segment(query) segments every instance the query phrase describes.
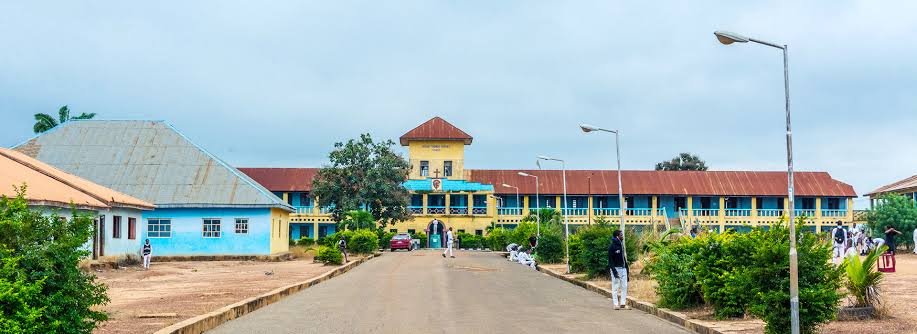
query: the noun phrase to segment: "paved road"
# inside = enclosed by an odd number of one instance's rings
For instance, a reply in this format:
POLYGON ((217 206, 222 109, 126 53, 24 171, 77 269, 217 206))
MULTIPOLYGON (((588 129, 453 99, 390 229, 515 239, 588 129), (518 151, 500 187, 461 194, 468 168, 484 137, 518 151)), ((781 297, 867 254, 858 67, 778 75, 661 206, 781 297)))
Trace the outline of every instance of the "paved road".
POLYGON ((365 263, 349 272, 218 327, 209 333, 536 333, 689 333, 683 329, 637 310, 617 311, 611 308, 611 301, 599 295, 501 258, 492 253, 460 252, 455 259, 444 259, 435 251, 391 252, 365 263))

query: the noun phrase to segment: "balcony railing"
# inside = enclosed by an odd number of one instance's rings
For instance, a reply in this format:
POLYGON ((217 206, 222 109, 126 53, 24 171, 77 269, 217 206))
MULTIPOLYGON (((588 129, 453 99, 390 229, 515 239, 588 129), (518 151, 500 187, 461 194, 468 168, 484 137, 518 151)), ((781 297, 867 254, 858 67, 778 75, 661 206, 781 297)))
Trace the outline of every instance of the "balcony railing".
POLYGON ((625 212, 626 217, 627 216, 652 216, 653 209, 651 208, 628 208, 625 212))
POLYGON ((487 207, 485 206, 477 207, 477 206, 472 208, 472 214, 475 215, 487 215, 488 213, 487 207))
POLYGON ((445 211, 445 206, 427 206, 427 214, 445 214, 446 210, 445 211))
POLYGON ((306 215, 308 214, 312 214, 314 207, 312 206, 294 206, 295 212, 297 214, 302 214, 306 215))
POLYGON ((619 216, 621 211, 617 208, 594 208, 592 213, 596 216, 619 216))
POLYGON ((706 216, 718 216, 719 214, 719 210, 717 209, 693 209, 693 215, 695 216, 699 216, 703 217, 706 216))
POLYGON ((449 213, 455 215, 467 215, 468 213, 468 207, 466 206, 450 206, 450 208, 449 213))
POLYGON ((795 211, 795 215, 798 216, 815 217, 816 210, 812 209, 796 209, 795 211))
POLYGON ((498 215, 522 215, 522 208, 516 207, 501 207, 497 209, 498 215))
POLYGON ((823 209, 822 212, 822 216, 825 217, 846 217, 847 214, 847 210, 841 209, 823 209))
POLYGON ((331 207, 321 207, 320 209, 320 213, 325 214, 331 213, 331 211, 335 208, 331 207))
POLYGON ((411 214, 416 214, 418 215, 423 214, 423 207, 421 206, 409 206, 409 210, 411 214))
POLYGON ((586 208, 568 208, 564 209, 566 215, 571 216, 584 216, 588 215, 588 209, 586 208))
POLYGON ((784 215, 784 210, 782 209, 757 209, 759 218, 760 217, 780 217, 784 215))
POLYGON ((730 217, 746 217, 751 216, 752 210, 750 209, 725 209, 725 216, 730 217))

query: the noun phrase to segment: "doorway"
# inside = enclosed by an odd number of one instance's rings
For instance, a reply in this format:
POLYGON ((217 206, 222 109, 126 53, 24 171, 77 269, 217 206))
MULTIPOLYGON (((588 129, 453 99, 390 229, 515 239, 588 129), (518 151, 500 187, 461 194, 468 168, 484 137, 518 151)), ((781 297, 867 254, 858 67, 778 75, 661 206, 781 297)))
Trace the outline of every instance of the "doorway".
POLYGON ((428 242, 429 248, 442 248, 444 243, 444 234, 443 232, 445 227, 443 222, 435 219, 430 222, 427 228, 428 232, 428 242))

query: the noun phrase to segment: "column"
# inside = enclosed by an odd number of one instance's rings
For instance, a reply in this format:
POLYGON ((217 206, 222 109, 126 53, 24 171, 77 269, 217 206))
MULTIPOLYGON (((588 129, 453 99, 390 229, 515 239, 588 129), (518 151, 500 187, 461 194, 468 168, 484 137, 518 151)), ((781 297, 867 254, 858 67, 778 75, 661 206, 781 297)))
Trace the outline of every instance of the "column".
POLYGON ((848 198, 846 209, 848 222, 853 222, 854 218, 853 203, 853 198, 848 198))
POLYGON ((587 216, 587 224, 591 224, 593 219, 593 195, 592 197, 591 195, 587 197, 587 211, 588 209, 587 216))
POLYGON ((291 195, 287 192, 283 192, 285 193, 282 193, 282 199, 284 203, 289 203, 289 195, 291 195))
POLYGON ((821 208, 822 208, 821 201, 822 203, 822 198, 820 197, 816 197, 815 208, 815 218, 819 225, 820 224, 821 224, 822 213, 821 208))
MULTIPOLYGON (((319 199, 320 198, 316 197, 313 202, 312 213, 313 215, 317 215, 320 214, 320 208, 319 199)), ((317 235, 317 227, 314 233, 317 235)))
POLYGON ((466 203, 467 209, 467 214, 469 215, 473 214, 473 192, 472 194, 471 192, 467 194, 467 205, 466 203))
POLYGON ((657 213, 658 201, 658 197, 654 195, 655 196, 651 196, 651 219, 653 223, 653 227, 654 231, 657 231, 656 224, 658 214, 657 213))
POLYGON ((725 232, 725 207, 726 203, 725 198, 724 196, 720 196, 719 199, 718 217, 720 228, 720 233, 725 232))
POLYGON ((786 210, 793 210, 794 214, 795 212, 795 208, 789 208, 789 199, 790 198, 786 197, 784 199, 784 211, 783 216, 788 218, 789 216, 789 211, 786 210))
POLYGON ((312 232, 312 239, 316 241, 318 240, 318 223, 317 221, 313 221, 312 223, 313 227, 312 232))
POLYGON ((445 200, 445 214, 451 214, 450 209, 450 193, 446 192, 444 196, 445 200))
POLYGON ((561 205, 562 200, 562 196, 556 196, 556 200, 555 201, 557 210, 561 210, 563 207, 561 205))
POLYGON ((529 196, 522 196, 523 206, 523 216, 530 214, 529 205, 529 196))
POLYGON ((424 193, 422 196, 422 214, 428 214, 427 210, 428 202, 428 194, 424 193))
POLYGON ((750 215, 752 218, 752 223, 754 224, 758 224, 758 218, 757 220, 758 215, 757 210, 757 197, 751 197, 751 210, 750 215))
MULTIPOLYGON (((687 198, 687 212, 688 218, 689 220, 693 220, 694 212, 693 211, 693 197, 689 196, 687 198)), ((693 221, 689 222, 693 225, 693 221)))

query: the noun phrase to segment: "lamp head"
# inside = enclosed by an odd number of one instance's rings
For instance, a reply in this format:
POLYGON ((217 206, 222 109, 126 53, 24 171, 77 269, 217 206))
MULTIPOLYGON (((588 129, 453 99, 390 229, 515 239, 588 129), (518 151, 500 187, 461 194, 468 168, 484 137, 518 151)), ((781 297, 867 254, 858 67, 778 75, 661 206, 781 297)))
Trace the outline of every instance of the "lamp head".
POLYGON ((726 31, 718 31, 720 30, 714 32, 714 34, 720 43, 727 45, 738 42, 739 43, 746 43, 750 40, 747 37, 734 33, 726 31))
POLYGON ((517 174, 521 176, 525 176, 527 177, 529 176, 533 176, 529 174, 524 172, 518 172, 517 174))
POLYGON ((588 133, 593 131, 597 131, 599 129, 594 126, 586 124, 581 124, 580 126, 581 130, 585 133, 588 133))
POLYGON ((513 188, 513 186, 503 183, 502 186, 504 187, 513 188))

